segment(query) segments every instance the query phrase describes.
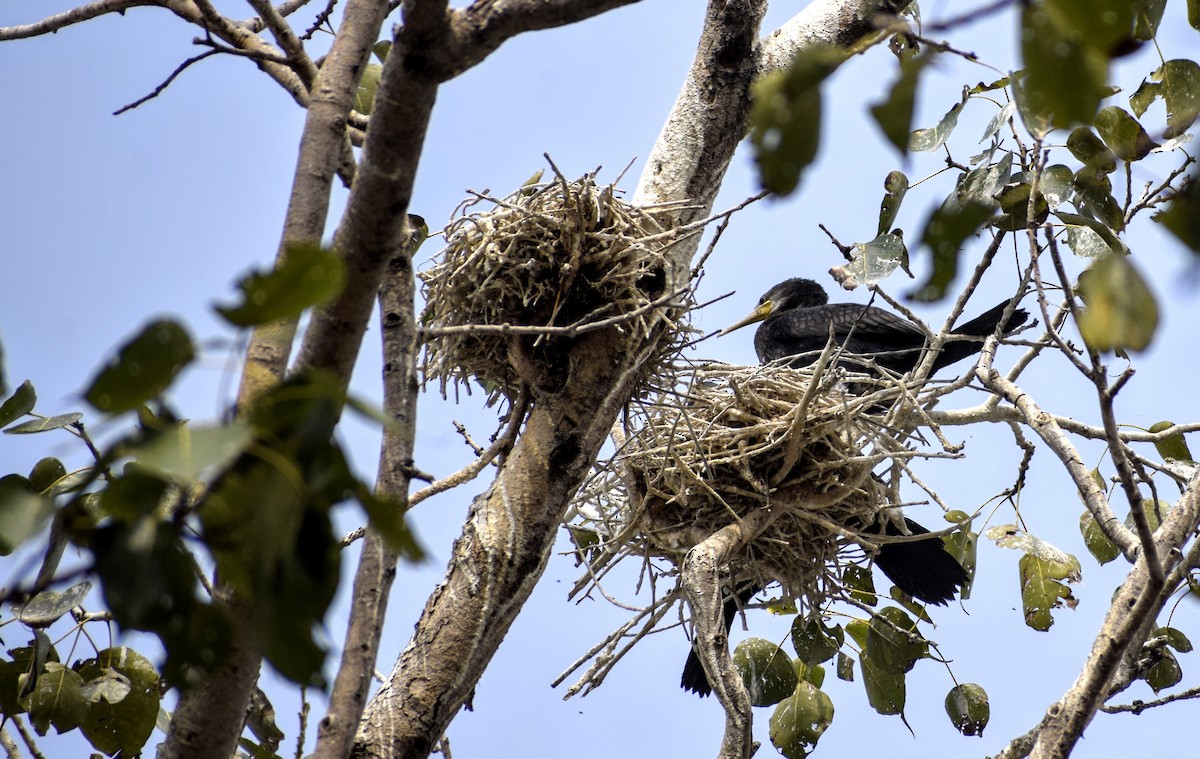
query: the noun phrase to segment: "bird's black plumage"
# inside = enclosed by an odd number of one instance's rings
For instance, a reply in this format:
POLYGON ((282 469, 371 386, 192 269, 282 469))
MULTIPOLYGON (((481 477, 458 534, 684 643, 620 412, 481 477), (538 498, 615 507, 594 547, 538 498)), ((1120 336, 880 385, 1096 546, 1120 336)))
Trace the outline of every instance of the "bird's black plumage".
MULTIPOLYGON (((793 356, 789 364, 798 368, 813 363, 830 338, 831 328, 835 342, 843 347, 842 363, 857 369, 864 368, 863 358, 897 374, 911 371, 919 362, 926 343, 925 334, 914 324, 890 312, 875 307, 848 303, 830 304, 825 289, 810 279, 794 278, 777 284, 761 297, 758 307, 744 320, 724 330, 723 334, 753 323, 761 322, 754 339, 756 352, 762 364, 793 356)), ((983 338, 995 332, 1007 306, 1006 301, 952 330, 951 334, 962 337, 983 338)), ((982 346, 982 340, 952 340, 946 342, 933 362, 932 371, 937 371, 978 352, 982 346)), ((1003 334, 1008 334, 1022 325, 1029 316, 1023 309, 1016 309, 1004 325, 1003 334)))
MULTIPOLYGON (((949 554, 940 538, 934 537, 927 540, 881 544, 874 558, 875 563, 895 585, 909 596, 934 605, 946 605, 968 581, 969 574, 954 557, 949 554)), ((712 687, 694 646, 686 659, 681 678, 681 687, 702 697, 710 696, 712 687)), ((728 634, 739 609, 745 606, 763 587, 753 582, 742 584, 736 595, 728 597, 723 606, 723 620, 728 634)), ((929 530, 906 516, 905 523, 909 535, 929 534, 929 530)), ((890 519, 885 521, 884 535, 899 536, 905 533, 890 519)), ((867 532, 879 533, 877 526, 867 532)))
MULTIPOLYGON (((762 364, 793 357, 789 364, 798 368, 813 363, 832 335, 837 344, 843 346, 842 364, 860 370, 866 367, 863 358, 893 372, 904 373, 916 368, 926 344, 925 333, 912 323, 888 311, 858 304, 829 304, 825 290, 813 280, 793 278, 774 286, 761 298, 758 306, 747 318, 721 332, 725 333, 761 321, 754 340, 756 351, 762 364)), ((970 575, 948 551, 940 538, 881 544, 873 561, 897 587, 912 598, 936 605, 947 605, 967 582, 970 575)), ((994 334, 1008 306, 1006 301, 952 330, 953 335, 981 338, 994 334)), ((711 694, 711 685, 694 648, 689 652, 680 686, 703 697, 711 694)), ((982 341, 947 341, 931 366, 934 372, 980 351, 982 341)), ((763 588, 755 584, 745 584, 726 600, 722 611, 727 632, 738 610, 763 588)), ((904 531, 892 519, 883 520, 882 533, 889 536, 928 534, 929 530, 906 516, 904 531)), ((1015 309, 1000 331, 1007 335, 1022 325, 1029 316, 1023 309, 1015 309)), ((866 527, 865 532, 879 534, 880 525, 866 527)))

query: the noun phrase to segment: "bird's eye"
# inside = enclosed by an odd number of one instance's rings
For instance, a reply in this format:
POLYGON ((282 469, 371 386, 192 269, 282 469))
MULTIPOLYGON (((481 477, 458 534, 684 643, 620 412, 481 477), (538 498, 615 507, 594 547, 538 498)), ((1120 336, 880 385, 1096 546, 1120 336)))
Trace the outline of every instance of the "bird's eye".
POLYGON ((758 304, 760 306, 764 304, 768 301, 768 299, 766 295, 764 295, 759 299, 758 304))

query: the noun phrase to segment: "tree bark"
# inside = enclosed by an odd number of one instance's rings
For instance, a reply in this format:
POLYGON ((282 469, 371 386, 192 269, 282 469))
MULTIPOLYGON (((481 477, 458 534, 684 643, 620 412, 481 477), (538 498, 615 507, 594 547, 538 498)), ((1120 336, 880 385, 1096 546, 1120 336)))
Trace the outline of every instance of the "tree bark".
MULTIPOLYGON (((629 393, 646 346, 630 345, 618 336, 603 332, 583 337, 571 351, 572 376, 561 393, 536 395, 525 431, 490 488, 475 499, 463 533, 456 542, 445 579, 428 601, 413 637, 385 685, 367 706, 352 757, 426 757, 467 698, 545 567, 557 529, 570 501, 629 393)), ((751 85, 759 69, 758 34, 766 0, 713 0, 708 6, 705 28, 693 69, 649 161, 634 200, 643 204, 688 199, 699 206, 682 213, 677 221, 687 223, 708 215, 721 180, 748 125, 751 85)), ((821 29, 830 45, 856 41, 879 2, 817 3, 822 8, 849 8, 856 23, 821 29)), ((697 240, 692 238, 673 247, 667 288, 673 291, 686 283, 697 240)), ((824 25, 827 16, 813 15, 824 25)))
MULTIPOLYGON (((333 175, 345 144, 345 120, 352 106, 355 89, 363 65, 388 10, 383 0, 351 0, 330 54, 317 77, 301 143, 301 148, 279 256, 283 255, 288 243, 295 240, 320 241, 327 212, 333 175)), ((244 609, 236 599, 226 599, 233 622, 231 654, 198 685, 182 693, 167 736, 159 752, 160 759, 226 758, 233 755, 261 662, 261 652, 250 622, 252 610, 244 609)), ((295 327, 275 324, 260 330, 247 356, 238 401, 239 410, 246 410, 255 397, 282 376, 295 327)))

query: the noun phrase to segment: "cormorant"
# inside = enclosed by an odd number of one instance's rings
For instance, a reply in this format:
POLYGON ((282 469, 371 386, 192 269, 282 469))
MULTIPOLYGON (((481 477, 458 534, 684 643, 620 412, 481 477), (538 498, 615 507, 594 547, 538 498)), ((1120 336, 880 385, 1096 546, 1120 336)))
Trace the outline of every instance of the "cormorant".
MULTIPOLYGON (((875 307, 849 303, 829 304, 826 292, 817 282, 802 278, 793 278, 777 284, 763 295, 754 311, 744 319, 721 331, 722 335, 753 323, 762 322, 755 334, 754 343, 760 362, 769 363, 785 357, 794 356, 789 366, 802 367, 813 363, 830 338, 831 324, 835 341, 844 348, 842 363, 860 369, 864 364, 847 357, 859 356, 873 360, 878 366, 897 373, 911 371, 919 362, 926 343, 925 335, 916 325, 892 313, 875 307)), ((952 330, 951 335, 982 338, 994 333, 1008 303, 1004 302, 952 330)), ((979 352, 982 340, 953 340, 945 343, 933 363, 931 373, 979 352)), ((1003 333, 1007 335, 1022 325, 1028 317, 1027 311, 1016 309, 1004 326, 1003 333)))
MULTIPOLYGON (((761 321, 753 342, 761 364, 792 356, 789 366, 802 367, 813 363, 830 338, 831 326, 834 339, 843 349, 842 364, 860 370, 867 366, 853 357, 859 356, 872 360, 877 366, 899 373, 909 372, 919 363, 925 344, 925 334, 910 322, 890 312, 859 304, 829 304, 826 292, 817 282, 797 277, 774 285, 760 300, 755 310, 747 318, 721 331, 721 335, 761 321)), ((928 540, 882 544, 873 560, 895 586, 913 598, 935 605, 946 605, 970 577, 964 568, 948 553, 939 537, 928 540)), ((982 338, 994 333, 1008 303, 1004 302, 954 329, 951 334, 982 338)), ((711 686, 694 648, 689 652, 680 686, 703 697, 711 694, 711 686)), ((980 351, 982 341, 947 341, 932 363, 932 373, 980 351)), ((724 623, 728 632, 737 613, 762 588, 754 582, 740 586, 723 606, 724 623)), ((1017 308, 1005 323, 1003 333, 1007 335, 1025 323, 1028 313, 1017 308)), ((905 516, 906 532, 914 536, 930 532, 926 528, 905 516)), ((893 537, 903 533, 891 520, 884 520, 884 533, 893 537)))

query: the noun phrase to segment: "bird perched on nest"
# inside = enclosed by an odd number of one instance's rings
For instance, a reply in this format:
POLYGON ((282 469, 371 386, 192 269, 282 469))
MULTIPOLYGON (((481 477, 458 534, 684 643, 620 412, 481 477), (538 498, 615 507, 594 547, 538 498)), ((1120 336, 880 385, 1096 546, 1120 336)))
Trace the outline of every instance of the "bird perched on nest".
MULTIPOLYGON (((789 366, 802 367, 813 363, 830 338, 831 328, 835 342, 843 348, 843 362, 857 369, 865 367, 864 361, 855 361, 854 357, 871 360, 880 367, 901 374, 916 368, 926 344, 926 334, 914 324, 890 312, 875 307, 849 303, 828 303, 827 293, 817 282, 802 278, 793 278, 777 284, 765 293, 749 316, 718 333, 723 335, 761 321, 753 342, 760 362, 768 363, 787 357, 794 357, 789 366)), ((994 333, 1008 304, 1004 302, 952 330, 950 335, 972 338, 983 338, 994 333)), ((983 343, 978 340, 955 340, 946 342, 933 362, 931 373, 979 352, 983 343)), ((1017 308, 1003 326, 1002 334, 1009 334, 1026 322, 1028 313, 1017 308)))
MULTIPOLYGON (((913 370, 920 361, 926 345, 926 334, 914 324, 890 312, 859 304, 829 304, 827 293, 817 282, 802 278, 792 278, 771 287, 748 317, 721 331, 722 335, 761 321, 753 342, 761 364, 791 357, 790 367, 803 367, 812 364, 831 337, 843 350, 838 363, 856 370, 869 370, 872 365, 900 374, 913 370)), ((907 595, 930 604, 944 605, 951 601, 970 576, 948 552, 939 537, 924 540, 881 544, 874 560, 887 577, 907 595)), ((996 332, 1008 304, 1004 302, 952 330, 951 334, 964 337, 983 338, 996 332)), ((977 353, 983 347, 980 340, 947 341, 933 361, 931 373, 977 353)), ((683 688, 705 697, 711 693, 711 686, 694 648, 689 654, 680 683, 683 688)), ((724 605, 724 622, 728 632, 739 608, 762 589, 756 582, 740 585, 724 605)), ((906 516, 904 532, 891 520, 883 520, 883 534, 890 536, 926 534, 930 531, 906 516)), ((1005 322, 1001 332, 1006 336, 1024 324, 1029 314, 1017 308, 1005 322)))

